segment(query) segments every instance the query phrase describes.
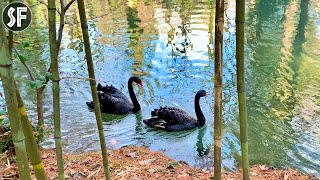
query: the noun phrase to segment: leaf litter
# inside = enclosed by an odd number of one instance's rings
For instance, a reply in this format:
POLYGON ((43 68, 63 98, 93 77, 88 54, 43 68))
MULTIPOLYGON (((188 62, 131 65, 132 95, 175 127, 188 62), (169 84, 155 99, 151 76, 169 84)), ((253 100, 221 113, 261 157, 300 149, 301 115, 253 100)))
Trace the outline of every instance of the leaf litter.
MULTIPOLYGON (((213 179, 213 173, 199 169, 194 168, 182 162, 178 162, 166 156, 162 153, 149 150, 145 147, 131 146, 126 146, 116 150, 108 150, 109 168, 111 173, 112 179, 119 180, 130 180, 139 179, 143 180, 156 179, 161 179, 165 180, 174 179, 184 180, 213 179)), ((103 170, 101 154, 100 152, 89 152, 91 153, 79 154, 64 154, 65 175, 66 179, 78 180, 83 179, 105 179, 103 170)), ((255 165, 250 168, 250 176, 252 180, 268 179, 273 180, 281 179, 286 180, 313 180, 317 179, 314 175, 304 175, 296 170, 288 168, 281 170, 277 170, 266 165, 255 165)), ((0 154, 0 179, 19 179, 16 162, 12 162, 12 156, 7 153, 0 154)), ((58 176, 56 164, 55 149, 42 149, 41 152, 47 175, 50 179, 57 179, 58 176)), ((233 180, 242 179, 242 170, 240 169, 236 172, 222 172, 222 180, 233 180)), ((32 170, 32 179, 36 179, 34 173, 32 170)))

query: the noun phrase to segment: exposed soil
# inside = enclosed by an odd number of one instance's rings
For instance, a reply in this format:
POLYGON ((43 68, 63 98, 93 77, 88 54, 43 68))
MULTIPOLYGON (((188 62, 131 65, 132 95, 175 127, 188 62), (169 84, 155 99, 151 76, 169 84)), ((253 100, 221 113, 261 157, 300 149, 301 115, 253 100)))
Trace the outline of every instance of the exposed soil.
MULTIPOLYGON (((108 151, 112 179, 121 179, 125 180, 134 179, 143 179, 147 180, 152 179, 178 179, 185 180, 208 179, 213 179, 213 174, 202 170, 191 167, 182 162, 177 162, 161 153, 148 150, 146 147, 127 146, 117 150, 108 151)), ((65 170, 66 179, 104 179, 102 161, 100 152, 90 152, 92 153, 80 154, 64 154, 65 170)), ((251 179, 269 179, 274 180, 279 179, 288 180, 295 179, 303 180, 318 179, 311 175, 304 175, 296 170, 291 169, 277 170, 264 165, 256 165, 250 168, 251 179)), ((0 157, 1 161, 0 166, 0 179, 18 179, 18 176, 16 163, 10 163, 10 161, 7 154, 3 153, 0 157)), ((41 149, 43 161, 47 174, 50 179, 57 179, 57 170, 54 149, 41 149)), ((241 169, 235 173, 223 172, 223 179, 242 179, 241 169)), ((35 179, 33 172, 32 173, 33 179, 35 179)))

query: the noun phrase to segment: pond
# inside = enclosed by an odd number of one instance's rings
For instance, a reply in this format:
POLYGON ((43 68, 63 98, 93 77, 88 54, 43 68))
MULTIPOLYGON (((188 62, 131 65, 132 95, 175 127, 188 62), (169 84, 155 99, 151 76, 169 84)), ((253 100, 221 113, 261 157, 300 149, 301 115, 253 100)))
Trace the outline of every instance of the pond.
MULTIPOLYGON (((144 145, 153 150, 160 151, 177 160, 182 160, 198 168, 211 169, 213 165, 213 102, 214 86, 213 82, 214 64, 214 35, 215 1, 188 0, 142 1, 91 0, 86 2, 90 38, 97 80, 103 84, 111 84, 118 88, 128 96, 127 83, 128 78, 133 75, 141 77, 145 87, 133 86, 142 108, 141 112, 124 116, 103 114, 104 131, 108 144, 108 148, 119 148, 126 145, 144 145), (206 118, 206 126, 191 131, 170 133, 151 129, 141 121, 148 118, 152 109, 165 105, 180 107, 195 117, 193 98, 198 89, 204 89, 212 95, 202 99, 200 104, 206 118)), ((250 164, 269 164, 279 168, 288 166, 320 176, 320 42, 320 2, 316 0, 288 0, 278 1, 248 0, 246 6, 245 41, 245 58, 249 136, 249 154, 250 164)), ((65 152, 78 153, 96 150, 100 148, 94 113, 88 110, 86 102, 92 100, 88 81, 66 78, 61 81, 61 122, 63 138, 63 148, 65 152)), ((235 0, 227 0, 225 6, 223 73, 223 120, 222 163, 225 170, 235 170, 240 164, 239 120, 238 115, 235 58, 235 0)), ((78 12, 75 3, 67 13, 59 64, 61 77, 88 77, 78 12)), ((46 7, 31 0, 25 0, 31 6, 34 15, 31 27, 23 32, 15 34, 15 38, 21 42, 29 41, 34 47, 27 50, 17 46, 21 53, 29 54, 29 64, 36 75, 44 75, 49 63, 49 51, 46 7)), ((23 66, 16 62, 15 66, 16 78, 27 105, 29 116, 36 120, 36 102, 35 91, 29 87, 29 78, 23 66)), ((45 91, 44 102, 46 125, 53 127, 51 82, 45 91)), ((43 147, 55 147, 52 132, 48 139, 43 143, 43 147)))

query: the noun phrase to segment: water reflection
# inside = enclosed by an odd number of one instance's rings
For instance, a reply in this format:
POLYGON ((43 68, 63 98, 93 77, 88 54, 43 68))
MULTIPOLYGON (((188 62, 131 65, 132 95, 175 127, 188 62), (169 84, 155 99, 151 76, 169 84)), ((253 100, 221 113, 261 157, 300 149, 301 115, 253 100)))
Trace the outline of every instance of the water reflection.
POLYGON ((196 149, 198 153, 199 158, 200 157, 207 156, 209 153, 211 147, 210 145, 204 144, 204 137, 206 130, 207 132, 206 127, 207 129, 206 125, 205 127, 199 129, 197 139, 196 147, 197 147, 196 149))
POLYGON ((168 34, 169 36, 168 39, 167 48, 169 43, 170 45, 171 43, 172 51, 172 57, 181 56, 183 57, 181 58, 187 58, 187 50, 190 49, 192 50, 192 46, 193 46, 189 37, 188 38, 188 33, 191 33, 192 31, 190 28, 190 23, 188 24, 182 21, 182 24, 177 27, 179 28, 173 28, 172 30, 176 29, 175 30, 174 33, 170 37, 170 30, 168 34))

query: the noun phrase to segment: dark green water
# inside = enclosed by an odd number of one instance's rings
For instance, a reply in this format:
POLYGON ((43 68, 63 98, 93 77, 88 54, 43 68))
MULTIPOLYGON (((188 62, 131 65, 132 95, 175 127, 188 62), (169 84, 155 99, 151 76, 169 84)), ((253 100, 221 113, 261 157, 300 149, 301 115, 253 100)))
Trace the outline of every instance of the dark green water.
MULTIPOLYGON (((177 160, 183 160, 196 167, 212 169, 213 128, 213 97, 201 99, 201 106, 207 120, 206 127, 190 131, 169 133, 151 129, 142 124, 142 119, 149 118, 151 109, 164 105, 181 107, 195 117, 193 102, 194 94, 202 88, 213 94, 214 46, 214 1, 150 1, 138 2, 134 1, 92 0, 86 2, 89 22, 89 29, 97 79, 119 88, 127 94, 127 79, 132 75, 140 76, 144 83, 144 90, 136 86, 135 90, 143 110, 138 114, 123 116, 103 115, 105 134, 111 148, 119 148, 125 145, 145 145, 151 149, 160 151, 177 160), (186 40, 190 44, 185 48, 186 54, 180 54, 176 49, 184 49, 179 43, 186 40)), ((246 43, 245 47, 247 99, 248 111, 250 164, 264 163, 278 167, 290 166, 305 172, 320 175, 320 105, 320 3, 316 0, 249 0, 246 7, 246 43)), ((79 80, 65 79, 61 81, 61 116, 64 151, 69 152, 84 152, 99 149, 99 140, 96 127, 94 113, 88 111, 85 102, 91 100, 89 83, 79 80)), ((224 43, 224 58, 223 76, 224 80, 223 103, 223 144, 222 151, 223 167, 228 170, 235 170, 240 161, 239 129, 236 87, 235 52, 235 1, 226 1, 226 13, 224 43)), ((87 72, 78 14, 74 5, 67 15, 59 66, 62 77, 88 77, 87 72)), ((49 51, 46 22, 46 8, 31 1, 34 17, 32 27, 22 33, 16 34, 16 38, 22 41, 30 41, 35 47, 31 50, 21 50, 21 53, 28 53, 31 59, 28 63, 33 67, 33 72, 38 75, 43 74, 49 63, 49 51)), ((16 63, 16 75, 31 117, 36 120, 35 92, 28 87, 28 77, 22 66, 16 63)), ((45 91, 45 114, 47 125, 52 126, 51 84, 45 91)), ((53 147, 53 134, 42 144, 46 147, 53 147)))

